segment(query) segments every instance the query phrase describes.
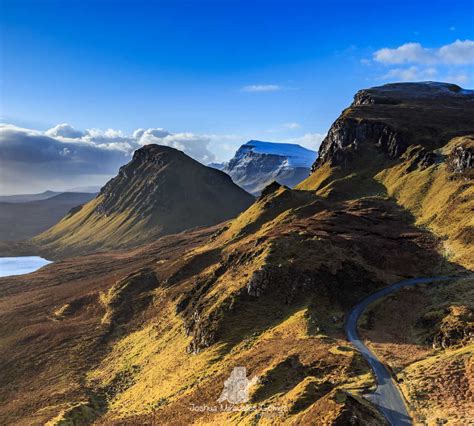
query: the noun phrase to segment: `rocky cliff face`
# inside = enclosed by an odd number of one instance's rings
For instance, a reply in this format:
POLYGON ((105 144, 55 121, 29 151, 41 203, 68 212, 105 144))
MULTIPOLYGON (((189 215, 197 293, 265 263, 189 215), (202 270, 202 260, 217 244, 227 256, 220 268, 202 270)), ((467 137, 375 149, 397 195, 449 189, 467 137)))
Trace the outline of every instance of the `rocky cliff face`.
POLYGON ((120 169, 118 175, 106 184, 95 199, 73 214, 69 215, 56 225, 36 238, 35 242, 48 249, 71 253, 108 248, 131 246, 150 241, 161 235, 179 232, 193 227, 211 225, 225 221, 237 215, 253 202, 253 197, 233 183, 230 177, 223 172, 204 166, 178 150, 164 146, 148 145, 136 151, 131 161, 120 169))
POLYGON ((227 163, 223 165, 221 169, 232 177, 234 182, 249 192, 254 194, 258 194, 271 182, 276 181, 291 188, 309 176, 311 165, 317 156, 316 152, 307 149, 295 144, 289 144, 254 141, 250 141, 240 147, 233 158, 227 163))
POLYGON ((353 102, 332 125, 320 148, 319 155, 313 166, 313 172, 327 162, 333 166, 347 166, 360 150, 369 144, 389 159, 398 159, 410 145, 420 145, 429 151, 440 148, 454 137, 474 132, 474 91, 467 91, 453 84, 437 83, 397 83, 359 91, 355 96, 353 102))
POLYGON ((361 148, 361 144, 370 143, 378 148, 390 158, 395 158, 401 155, 406 150, 408 142, 405 136, 386 123, 382 123, 370 121, 364 121, 360 122, 355 119, 343 117, 337 120, 332 126, 320 149, 318 158, 314 164, 312 170, 313 171, 321 165, 328 162, 333 166, 346 166, 361 148))
POLYGON ((312 168, 312 175, 298 186, 299 189, 313 190, 319 195, 337 200, 373 196, 392 197, 414 215, 419 223, 429 228, 444 241, 445 249, 452 258, 465 265, 473 267, 474 251, 474 230, 471 219, 474 200, 472 196, 472 180, 474 176, 474 91, 469 91, 452 84, 427 82, 423 83, 398 83, 362 90, 356 94, 352 103, 333 124, 320 148, 319 156, 312 168))

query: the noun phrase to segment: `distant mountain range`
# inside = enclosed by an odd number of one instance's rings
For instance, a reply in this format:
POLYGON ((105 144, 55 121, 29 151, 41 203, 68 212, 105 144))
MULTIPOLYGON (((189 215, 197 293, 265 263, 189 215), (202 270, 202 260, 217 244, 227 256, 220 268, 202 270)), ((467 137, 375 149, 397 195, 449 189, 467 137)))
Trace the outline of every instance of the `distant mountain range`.
POLYGON ((293 187, 308 177, 310 173, 312 165, 316 159, 317 153, 313 151, 296 144, 267 142, 251 140, 239 148, 233 158, 228 163, 211 163, 209 166, 223 171, 231 176, 234 182, 249 192, 255 194, 260 194, 263 189, 274 180, 289 187, 293 187))
POLYGON ((52 191, 48 190, 41 193, 31 194, 24 194, 8 195, 0 196, 0 203, 23 203, 27 202, 45 200, 53 197, 62 193, 63 192, 52 191))
POLYGON ((100 191, 101 187, 99 186, 83 186, 64 190, 66 191, 57 191, 47 190, 41 193, 28 194, 24 194, 6 195, 0 196, 0 203, 4 202, 9 203, 23 203, 27 202, 45 200, 56 196, 61 194, 68 193, 96 194, 100 191))
POLYGON ((120 169, 119 174, 103 187, 97 197, 87 204, 72 211, 57 224, 46 232, 36 237, 33 242, 54 251, 80 253, 122 247, 129 247, 148 242, 163 235, 175 233, 195 227, 213 225, 235 217, 253 203, 254 198, 234 183, 229 176, 222 172, 206 166, 192 159, 182 152, 169 147, 156 145, 147 145, 135 152, 132 160, 120 169))
POLYGON ((0 197, 0 240, 16 241, 28 239, 46 230, 55 224, 71 210, 89 201, 96 196, 92 193, 84 193, 70 192, 58 193, 51 191, 47 191, 41 194, 32 194, 12 196, 0 197))

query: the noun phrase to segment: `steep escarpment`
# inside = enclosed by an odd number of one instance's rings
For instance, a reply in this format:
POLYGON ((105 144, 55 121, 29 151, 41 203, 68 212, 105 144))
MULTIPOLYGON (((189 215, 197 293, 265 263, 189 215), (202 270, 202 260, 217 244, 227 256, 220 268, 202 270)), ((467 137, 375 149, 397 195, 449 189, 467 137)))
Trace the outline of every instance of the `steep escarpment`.
POLYGON ((174 233, 198 226, 206 226, 225 221, 237 215, 252 203, 253 197, 234 184, 225 173, 202 165, 179 151, 165 146, 148 145, 136 151, 131 161, 120 169, 119 174, 104 186, 97 197, 89 203, 69 213, 62 221, 33 240, 43 250, 61 254, 74 254, 121 247, 135 246, 152 240, 162 235, 174 233))
POLYGON ((370 89, 361 90, 355 95, 353 103, 342 114, 332 126, 321 146, 318 158, 314 164, 313 171, 325 163, 330 162, 332 166, 347 165, 365 145, 373 145, 390 159, 398 159, 410 145, 420 145, 431 151, 443 147, 452 137, 473 133, 474 91, 466 91, 455 85, 439 83, 396 83, 370 89))
POLYGON ((445 255, 471 267, 473 257, 472 211, 474 202, 472 179, 473 175, 472 142, 474 131, 474 92, 465 90, 456 85, 441 83, 399 83, 363 90, 357 93, 351 106, 342 113, 332 126, 321 146, 318 159, 314 162, 312 175, 298 186, 299 189, 314 190, 319 195, 337 200, 371 196, 392 197, 415 216, 419 225, 427 226, 444 240, 445 255))

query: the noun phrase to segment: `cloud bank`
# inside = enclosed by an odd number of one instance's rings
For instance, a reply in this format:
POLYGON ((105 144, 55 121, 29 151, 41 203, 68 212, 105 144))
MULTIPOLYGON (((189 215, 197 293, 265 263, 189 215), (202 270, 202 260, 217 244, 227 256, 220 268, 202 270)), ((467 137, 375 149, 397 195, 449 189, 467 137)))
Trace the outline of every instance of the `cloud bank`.
MULTIPOLYGON (((119 168, 130 160, 134 151, 147 144, 156 144, 169 146, 182 151, 203 164, 208 164, 216 161, 216 157, 212 151, 218 148, 228 151, 230 157, 240 145, 250 138, 239 135, 219 135, 215 134, 201 135, 188 132, 172 133, 162 128, 139 128, 129 134, 113 129, 102 130, 98 129, 79 130, 64 122, 44 131, 24 128, 9 124, 0 124, 0 194, 12 194, 41 192, 48 189, 59 191, 81 186, 101 186, 118 173, 119 168)), ((317 151, 325 135, 318 133, 307 133, 301 136, 280 141, 298 144, 317 151)), ((287 130, 295 130, 301 127, 298 123, 288 122, 281 127, 287 130)))
POLYGON ((44 132, 23 128, 8 124, 0 124, 0 193, 4 194, 41 191, 48 189, 64 190, 75 186, 90 185, 101 185, 116 174, 120 166, 128 162, 133 152, 144 145, 153 143, 169 146, 183 151, 195 159, 205 164, 215 160, 215 155, 208 149, 213 136, 199 135, 191 133, 171 133, 161 128, 139 129, 128 135, 119 130, 109 129, 105 131, 98 129, 78 130, 68 124, 60 124, 44 132))

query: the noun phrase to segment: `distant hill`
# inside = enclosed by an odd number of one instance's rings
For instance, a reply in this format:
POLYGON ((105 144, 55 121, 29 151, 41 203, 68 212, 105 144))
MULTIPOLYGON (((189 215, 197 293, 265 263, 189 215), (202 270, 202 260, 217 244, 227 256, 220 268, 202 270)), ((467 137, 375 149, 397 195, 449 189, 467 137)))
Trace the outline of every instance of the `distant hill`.
POLYGON ((26 201, 27 197, 34 197, 34 195, 3 197, 12 200, 18 199, 24 201, 10 202, 0 201, 0 240, 17 241, 31 238, 52 226, 57 222, 72 209, 81 205, 91 200, 96 194, 84 193, 60 193, 57 195, 51 191, 47 191, 47 193, 37 194, 38 196, 46 194, 53 194, 53 196, 47 198, 34 201, 26 201))
POLYGON ((100 192, 101 186, 93 185, 91 186, 81 186, 72 188, 65 191, 66 192, 72 192, 91 193, 96 193, 100 192))
POLYGON ((81 208, 71 212, 59 223, 36 238, 33 242, 53 251, 67 254, 89 252, 121 247, 128 247, 151 241, 162 235, 180 232, 194 227, 212 225, 231 219, 251 205, 254 200, 252 196, 233 183, 230 177, 222 172, 206 166, 192 159, 182 152, 166 146, 148 145, 135 152, 132 160, 121 168, 118 175, 107 183, 96 198, 81 208))
MULTIPOLYGON (((0 196, 0 202, 17 203, 23 203, 27 202, 44 200, 53 197, 62 193, 63 192, 49 191, 49 190, 44 192, 36 194, 20 194, 16 195, 0 196)), ((72 192, 78 192, 76 191, 69 191, 72 192)), ((84 191, 87 192, 89 191, 84 191)))
POLYGON ((249 192, 255 194, 259 194, 271 182, 276 181, 292 188, 310 175, 311 167, 317 156, 316 152, 305 148, 295 144, 266 142, 251 140, 240 147, 233 158, 227 163, 222 164, 216 163, 210 164, 209 166, 222 170, 231 176, 234 182, 249 192))

